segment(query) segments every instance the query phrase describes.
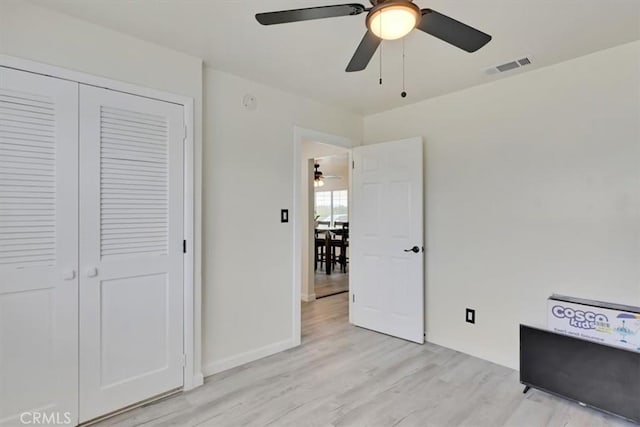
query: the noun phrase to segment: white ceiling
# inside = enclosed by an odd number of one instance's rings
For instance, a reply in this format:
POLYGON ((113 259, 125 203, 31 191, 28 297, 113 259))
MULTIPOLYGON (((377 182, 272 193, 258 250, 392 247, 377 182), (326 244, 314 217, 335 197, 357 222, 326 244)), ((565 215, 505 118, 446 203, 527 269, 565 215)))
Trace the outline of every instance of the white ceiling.
POLYGON ((336 155, 318 158, 315 159, 316 163, 320 165, 319 169, 323 174, 325 176, 338 176, 342 179, 348 179, 348 152, 340 155, 336 155))
POLYGON ((258 24, 253 17, 256 12, 347 3, 343 0, 31 0, 36 4, 203 58, 209 66, 327 103, 344 107, 358 113, 370 114, 563 61, 631 41, 640 39, 640 0, 414 0, 422 8, 429 7, 491 34, 494 40, 475 54, 467 53, 416 30, 406 38, 406 89, 409 97, 402 99, 401 41, 383 42, 383 86, 378 85, 379 57, 375 55, 366 71, 355 73, 343 72, 365 30, 365 14, 345 17, 264 27, 258 24), (482 71, 487 67, 510 61, 528 55, 533 56, 536 62, 527 68, 489 77, 482 71))

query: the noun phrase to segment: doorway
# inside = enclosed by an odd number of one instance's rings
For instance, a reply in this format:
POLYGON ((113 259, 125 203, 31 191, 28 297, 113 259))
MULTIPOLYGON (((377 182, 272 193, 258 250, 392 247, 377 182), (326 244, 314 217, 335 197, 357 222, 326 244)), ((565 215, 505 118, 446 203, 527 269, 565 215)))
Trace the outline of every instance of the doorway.
POLYGON ((316 299, 325 298, 349 291, 349 276, 348 272, 349 262, 349 156, 347 151, 339 154, 315 158, 313 168, 313 183, 312 212, 314 224, 313 235, 313 255, 314 281, 311 288, 316 299))
MULTIPOLYGON (((303 304, 307 308, 316 301, 317 296, 315 292, 316 274, 323 274, 323 279, 334 279, 338 277, 334 275, 336 271, 348 278, 348 264, 343 274, 341 265, 336 261, 340 254, 340 248, 333 251, 337 255, 335 265, 331 262, 331 274, 326 274, 328 258, 319 263, 316 271, 315 244, 315 188, 330 190, 336 180, 347 190, 347 210, 351 181, 350 170, 352 141, 347 138, 307 129, 294 127, 294 241, 293 320, 292 324, 293 328, 294 345, 299 345, 301 341, 303 304), (341 156, 346 162, 346 170, 339 173, 326 172, 332 170, 319 168, 325 176, 340 176, 341 178, 325 178, 323 187, 314 187, 315 169, 316 159, 322 161, 333 156, 341 156)), ((348 293, 337 294, 347 300, 348 293)), ((340 217, 335 217, 334 224, 336 218, 340 223, 340 217)), ((330 217, 328 226, 332 226, 330 217)))

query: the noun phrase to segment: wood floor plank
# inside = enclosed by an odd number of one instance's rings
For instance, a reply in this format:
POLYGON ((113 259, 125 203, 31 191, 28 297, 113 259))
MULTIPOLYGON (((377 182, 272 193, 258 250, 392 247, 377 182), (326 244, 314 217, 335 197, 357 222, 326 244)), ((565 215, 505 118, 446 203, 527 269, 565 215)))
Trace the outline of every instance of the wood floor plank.
POLYGON ((303 304, 302 346, 208 377, 202 387, 122 414, 97 424, 101 426, 150 427, 187 426, 296 426, 435 426, 495 427, 500 426, 534 427, 561 426, 601 426, 624 427, 633 425, 624 421, 535 390, 523 395, 516 371, 433 344, 419 345, 352 326, 348 322, 348 294, 341 294, 303 304))

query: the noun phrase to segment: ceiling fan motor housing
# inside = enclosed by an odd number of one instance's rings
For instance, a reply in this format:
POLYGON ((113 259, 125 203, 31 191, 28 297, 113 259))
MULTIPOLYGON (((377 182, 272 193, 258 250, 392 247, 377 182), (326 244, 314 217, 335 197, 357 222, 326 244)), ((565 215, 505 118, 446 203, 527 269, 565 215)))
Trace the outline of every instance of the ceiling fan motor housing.
MULTIPOLYGON (((378 24, 382 24, 382 15, 378 13, 391 8, 396 9, 400 9, 413 15, 414 24, 411 28, 411 30, 417 26, 420 22, 422 15, 420 8, 410 0, 372 0, 372 4, 375 3, 373 8, 370 9, 366 18, 366 25, 369 30, 374 32, 379 38, 387 38, 379 34, 382 29, 374 28, 377 25, 372 22, 380 15, 378 24)), ((408 26, 406 31, 389 39, 404 37, 409 30, 408 26)))
MULTIPOLYGON (((393 0, 370 0, 370 2, 374 7, 383 3, 389 3, 395 1, 393 0)), ((399 0, 406 3, 410 3, 414 1, 412 0, 399 0)))

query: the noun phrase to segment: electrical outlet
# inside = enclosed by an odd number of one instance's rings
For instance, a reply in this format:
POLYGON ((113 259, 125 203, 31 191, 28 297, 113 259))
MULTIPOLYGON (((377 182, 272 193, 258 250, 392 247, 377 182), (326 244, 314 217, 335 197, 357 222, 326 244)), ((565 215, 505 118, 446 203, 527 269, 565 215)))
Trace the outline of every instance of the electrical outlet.
POLYGON ((474 309, 466 308, 466 310, 465 319, 467 323, 475 324, 475 311, 474 309))

